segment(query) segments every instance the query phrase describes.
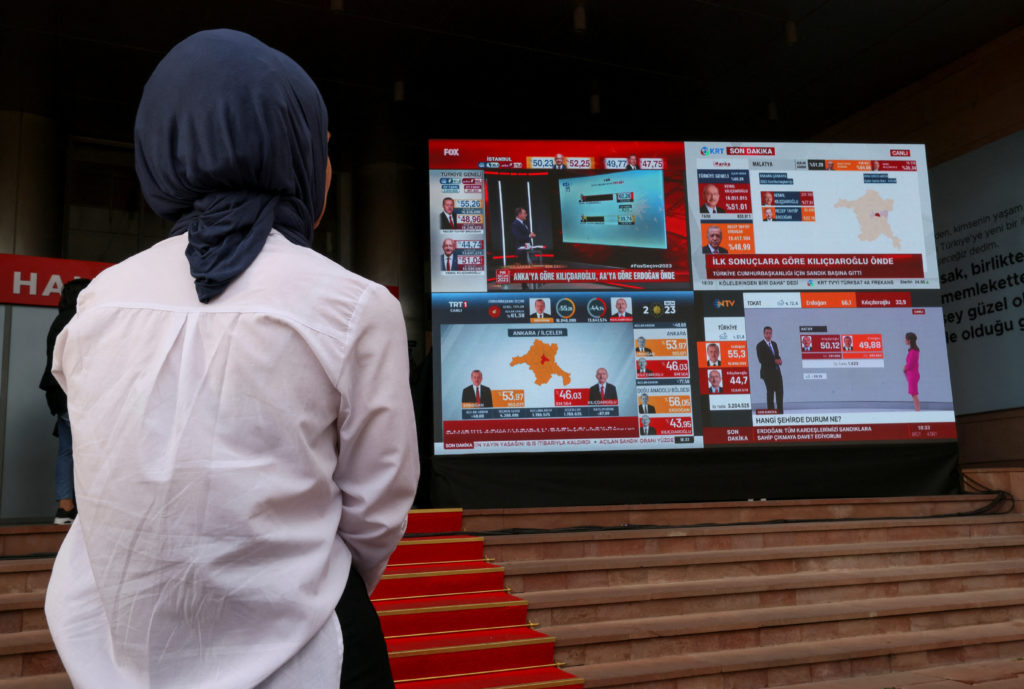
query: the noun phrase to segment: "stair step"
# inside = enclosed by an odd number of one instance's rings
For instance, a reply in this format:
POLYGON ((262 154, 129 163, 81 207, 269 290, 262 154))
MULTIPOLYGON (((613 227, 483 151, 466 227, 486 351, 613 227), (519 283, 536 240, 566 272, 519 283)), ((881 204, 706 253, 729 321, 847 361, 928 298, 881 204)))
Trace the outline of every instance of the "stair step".
POLYGON ((475 536, 456 536, 454 537, 406 537, 401 540, 388 562, 388 566, 461 561, 479 561, 483 559, 483 537, 475 536))
POLYGON ((630 524, 733 524, 739 522, 754 522, 780 519, 791 520, 891 518, 897 516, 923 516, 968 513, 985 507, 991 502, 992 496, 966 495, 910 496, 882 498, 809 499, 805 500, 737 501, 702 503, 581 506, 574 508, 505 508, 464 510, 461 527, 468 533, 518 528, 569 528, 587 525, 602 526, 620 526, 630 524))
POLYGON ((69 528, 67 525, 42 524, 25 524, 27 525, 0 526, 0 556, 15 557, 43 554, 55 554, 59 548, 69 528))
POLYGON ((11 675, 35 676, 62 672, 63 668, 48 629, 33 630, 4 633, 0 634, 0 672, 11 675))
POLYGON ((504 571, 502 567, 485 563, 449 563, 433 565, 418 565, 400 568, 400 572, 390 569, 386 570, 370 598, 375 601, 385 599, 443 594, 502 590, 504 586, 504 571))
POLYGON ((449 674, 456 667, 460 674, 502 670, 512 667, 526 667, 551 664, 555 638, 524 627, 507 629, 452 633, 395 638, 387 641, 392 672, 396 680, 437 677, 449 674))
POLYGON ((408 516, 406 530, 406 535, 418 534, 458 532, 462 530, 462 524, 463 512, 461 508, 443 508, 441 509, 423 509, 411 510, 408 516))
POLYGON ((1024 529, 1024 515, 1013 514, 975 517, 867 520, 743 525, 647 528, 498 535, 486 535, 485 547, 487 556, 505 563, 523 560, 540 560, 550 558, 615 556, 746 548, 756 548, 867 542, 962 538, 1003 535, 1020 535, 1024 529))
POLYGON ((421 635, 389 640, 388 645, 389 654, 395 657, 400 657, 439 652, 447 652, 473 646, 497 643, 506 644, 553 643, 554 639, 550 636, 525 627, 511 629, 476 631, 462 631, 433 635, 421 635))
POLYGON ((390 615, 423 612, 434 608, 458 606, 470 607, 482 605, 501 604, 508 604, 525 605, 526 601, 504 592, 482 592, 459 594, 451 596, 424 596, 409 598, 377 601, 375 605, 379 615, 390 615))
POLYGON ((705 677, 731 676, 733 686, 765 687, 812 681, 812 675, 843 671, 852 676, 888 673, 897 670, 908 670, 970 659, 973 648, 995 645, 998 655, 1024 654, 1024 619, 1009 622, 877 635, 775 645, 763 648, 745 648, 667 656, 642 660, 600 663, 573 668, 573 673, 583 678, 588 689, 600 687, 624 687, 634 684, 685 678, 697 678, 709 685, 705 677), (941 651, 951 651, 954 658, 940 664, 935 660, 948 657, 941 651))
POLYGON ((20 610, 37 609, 42 608, 45 602, 45 591, 32 591, 30 592, 17 592, 0 594, 0 612, 20 610))
POLYGON ((21 677, 16 677, 0 679, 0 689, 74 689, 70 679, 66 673, 52 673, 21 677))
POLYGON ((398 685, 403 689, 553 689, 559 687, 583 687, 583 680, 551 666, 546 667, 515 669, 498 672, 451 676, 402 682, 398 685))
POLYGON ((538 560, 505 563, 506 582, 514 592, 559 589, 589 586, 652 583, 685 579, 691 580, 826 569, 868 569, 926 563, 963 562, 1024 558, 1024 536, 995 536, 982 538, 966 538, 925 541, 892 541, 873 543, 850 543, 815 546, 792 546, 773 548, 748 548, 732 550, 538 560))
POLYGON ((0 656, 39 652, 44 651, 53 651, 55 647, 51 636, 48 630, 33 630, 0 634, 0 656))
POLYGON ((454 596, 440 596, 394 601, 383 601, 376 607, 386 637, 497 627, 521 626, 527 623, 527 602, 503 592, 454 596))
POLYGON ((1024 560, 988 561, 982 569, 974 562, 859 570, 819 571, 650 584, 596 587, 529 592, 530 617, 543 626, 693 612, 705 612, 858 599, 868 599, 1001 588, 1024 587, 1024 560))
POLYGON ((1024 686, 1024 658, 967 662, 950 665, 931 666, 913 671, 890 673, 880 675, 833 679, 809 683, 789 684, 773 687, 773 689, 891 689, 896 686, 905 689, 963 689, 969 687, 980 689, 1019 689, 1024 686))
POLYGON ((37 592, 46 590, 55 558, 49 557, 43 558, 23 558, 7 560, 0 560, 0 593, 37 592))
POLYGON ((748 639, 754 646, 765 647, 787 641, 805 641, 905 631, 922 631, 933 628, 1004 622, 1024 616, 1024 589, 1008 589, 991 591, 885 599, 861 600, 798 606, 664 616, 547 627, 539 630, 557 637, 558 658, 572 665, 601 661, 602 657, 632 658, 700 651, 710 645, 732 646, 730 639, 748 639))

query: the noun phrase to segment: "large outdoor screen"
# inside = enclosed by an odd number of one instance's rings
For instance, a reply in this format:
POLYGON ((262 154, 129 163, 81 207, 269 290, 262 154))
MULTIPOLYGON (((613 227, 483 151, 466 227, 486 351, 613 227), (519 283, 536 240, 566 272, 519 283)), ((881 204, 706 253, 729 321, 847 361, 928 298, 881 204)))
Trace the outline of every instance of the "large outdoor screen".
POLYGON ((920 145, 436 140, 430 142, 430 226, 436 454, 688 449, 743 444, 885 442, 951 439, 955 434, 924 152, 920 145))

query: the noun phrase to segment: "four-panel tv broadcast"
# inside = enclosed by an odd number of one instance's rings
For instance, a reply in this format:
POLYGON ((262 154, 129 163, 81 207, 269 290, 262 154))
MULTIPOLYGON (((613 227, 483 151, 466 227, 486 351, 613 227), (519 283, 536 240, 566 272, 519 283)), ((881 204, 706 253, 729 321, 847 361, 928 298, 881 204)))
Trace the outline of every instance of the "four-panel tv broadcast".
POLYGON ((746 445, 934 441, 956 437, 924 147, 919 145, 788 143, 434 140, 428 145, 436 454, 688 449, 746 445))

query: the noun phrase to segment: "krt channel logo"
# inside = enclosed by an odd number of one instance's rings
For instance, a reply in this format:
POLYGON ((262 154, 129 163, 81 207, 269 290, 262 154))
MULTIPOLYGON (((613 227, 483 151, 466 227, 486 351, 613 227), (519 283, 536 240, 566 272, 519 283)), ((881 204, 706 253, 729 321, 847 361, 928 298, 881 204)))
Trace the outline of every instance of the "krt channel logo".
POLYGON ((725 147, 716 147, 702 146, 700 150, 700 156, 725 155, 725 147))

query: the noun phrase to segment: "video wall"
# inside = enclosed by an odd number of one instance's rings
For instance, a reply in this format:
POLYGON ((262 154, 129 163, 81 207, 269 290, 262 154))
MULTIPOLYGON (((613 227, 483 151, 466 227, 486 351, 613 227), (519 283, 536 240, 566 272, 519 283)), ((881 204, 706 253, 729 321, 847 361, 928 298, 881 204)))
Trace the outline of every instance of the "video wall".
POLYGON ((924 149, 915 145, 433 140, 430 144, 430 227, 436 454, 683 449, 750 444, 926 441, 954 438, 955 430, 924 149))

